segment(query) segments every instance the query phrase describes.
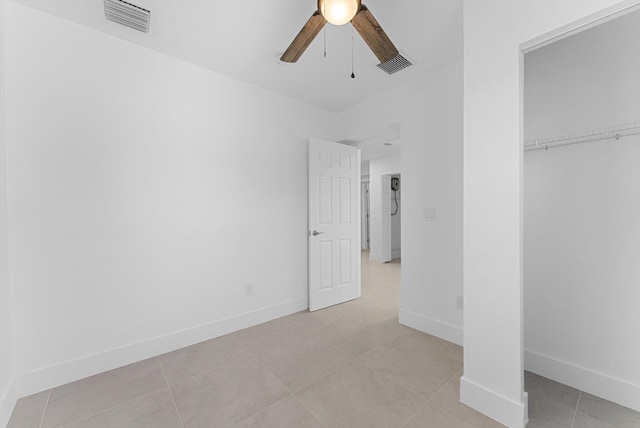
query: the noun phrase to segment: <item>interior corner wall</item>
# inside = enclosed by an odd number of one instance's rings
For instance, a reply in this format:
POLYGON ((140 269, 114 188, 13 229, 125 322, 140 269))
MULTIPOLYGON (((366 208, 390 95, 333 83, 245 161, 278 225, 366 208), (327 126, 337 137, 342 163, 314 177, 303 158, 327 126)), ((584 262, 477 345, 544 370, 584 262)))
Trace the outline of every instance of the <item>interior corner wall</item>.
POLYGON ((9 1, 6 6, 6 71, 7 173, 10 252, 9 256, 14 338, 14 369, 19 395, 29 394, 307 308, 307 157, 309 136, 337 140, 342 135, 336 115, 9 1), (245 297, 244 284, 254 282, 254 295, 245 297))
POLYGON ((385 158, 375 159, 370 161, 369 185, 370 205, 370 259, 373 261, 383 261, 383 225, 382 218, 383 214, 382 203, 381 179, 382 175, 397 173, 401 171, 401 159, 399 155, 385 158))
POLYGON ((13 381, 12 358, 12 339, 10 293, 8 270, 7 209, 6 155, 6 146, 5 97, 5 28, 6 24, 5 11, 5 0, 0 0, 0 427, 5 427, 16 401, 15 385, 13 381))
POLYGON ((456 295, 462 291, 462 62, 458 61, 447 66, 437 69, 414 81, 355 106, 343 112, 341 117, 348 136, 374 135, 379 130, 400 122, 402 188, 402 291, 399 322, 456 343, 462 343, 462 312, 456 309, 456 295), (423 209, 437 209, 437 221, 423 221, 423 209), (372 124, 381 127, 373 129, 372 124))
POLYGON ((510 427, 523 427, 527 421, 527 398, 523 391, 522 194, 522 114, 521 45, 567 25, 575 28, 589 21, 586 17, 595 13, 604 14, 618 10, 634 2, 611 0, 571 0, 556 2, 487 0, 482 2, 464 2, 464 269, 464 374, 461 380, 461 401, 510 427))
MULTIPOLYGON (((640 411, 640 310, 640 265, 637 258, 640 253, 640 171, 640 135, 528 152, 524 156, 524 239, 525 369, 640 411)), ((601 129, 640 121, 640 16, 640 12, 634 12, 531 52, 525 55, 525 140, 558 136, 601 129)))

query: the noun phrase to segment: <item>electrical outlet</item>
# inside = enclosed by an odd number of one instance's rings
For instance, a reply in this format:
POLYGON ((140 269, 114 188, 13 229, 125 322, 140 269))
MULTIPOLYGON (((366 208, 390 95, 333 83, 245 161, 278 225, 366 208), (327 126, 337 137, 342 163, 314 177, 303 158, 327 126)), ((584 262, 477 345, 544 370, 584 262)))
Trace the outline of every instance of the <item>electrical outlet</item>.
POLYGON ((254 293, 254 283, 252 282, 248 282, 250 283, 246 283, 244 287, 245 292, 245 296, 252 296, 254 293))
POLYGON ((463 310, 463 296, 461 295, 456 295, 456 308, 459 310, 463 310))

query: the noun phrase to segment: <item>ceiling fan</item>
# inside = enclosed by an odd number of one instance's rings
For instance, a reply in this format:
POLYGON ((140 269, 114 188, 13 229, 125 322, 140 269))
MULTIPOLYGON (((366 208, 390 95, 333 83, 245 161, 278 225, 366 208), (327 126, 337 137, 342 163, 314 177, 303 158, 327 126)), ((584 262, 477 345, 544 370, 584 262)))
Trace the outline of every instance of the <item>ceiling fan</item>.
POLYGON ((299 59, 310 44, 327 22, 336 25, 342 25, 350 22, 382 64, 389 62, 398 56, 399 52, 366 6, 361 4, 361 0, 318 0, 318 9, 307 22, 281 57, 280 61, 294 63, 299 59))

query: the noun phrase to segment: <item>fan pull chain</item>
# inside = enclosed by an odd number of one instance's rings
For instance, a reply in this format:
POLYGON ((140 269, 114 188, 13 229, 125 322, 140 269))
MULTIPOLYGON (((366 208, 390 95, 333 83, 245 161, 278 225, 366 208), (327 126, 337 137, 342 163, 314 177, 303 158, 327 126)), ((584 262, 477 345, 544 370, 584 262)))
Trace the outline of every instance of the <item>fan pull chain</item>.
POLYGON ((353 25, 351 29, 352 31, 351 44, 352 50, 351 54, 352 58, 352 68, 351 78, 354 79, 355 79, 354 66, 354 30, 353 25))
MULTIPOLYGON (((326 32, 326 22, 324 26, 323 26, 324 52, 324 56, 326 59, 327 53, 326 32)), ((323 2, 322 6, 323 10, 322 11, 322 15, 325 16, 325 5, 323 2)))
POLYGON ((324 47, 324 56, 326 59, 327 53, 326 34, 326 24, 325 27, 323 29, 324 47))

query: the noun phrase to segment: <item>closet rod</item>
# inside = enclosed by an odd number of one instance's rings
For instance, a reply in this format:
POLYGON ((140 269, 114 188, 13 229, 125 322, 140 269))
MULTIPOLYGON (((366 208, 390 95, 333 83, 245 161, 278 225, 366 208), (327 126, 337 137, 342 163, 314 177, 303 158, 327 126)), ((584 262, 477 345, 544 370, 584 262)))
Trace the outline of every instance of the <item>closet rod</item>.
POLYGON ((531 140, 524 141, 524 151, 540 150, 542 149, 546 150, 550 148, 574 144, 612 139, 618 140, 623 137, 640 134, 640 122, 632 123, 595 130, 555 137, 531 140))

